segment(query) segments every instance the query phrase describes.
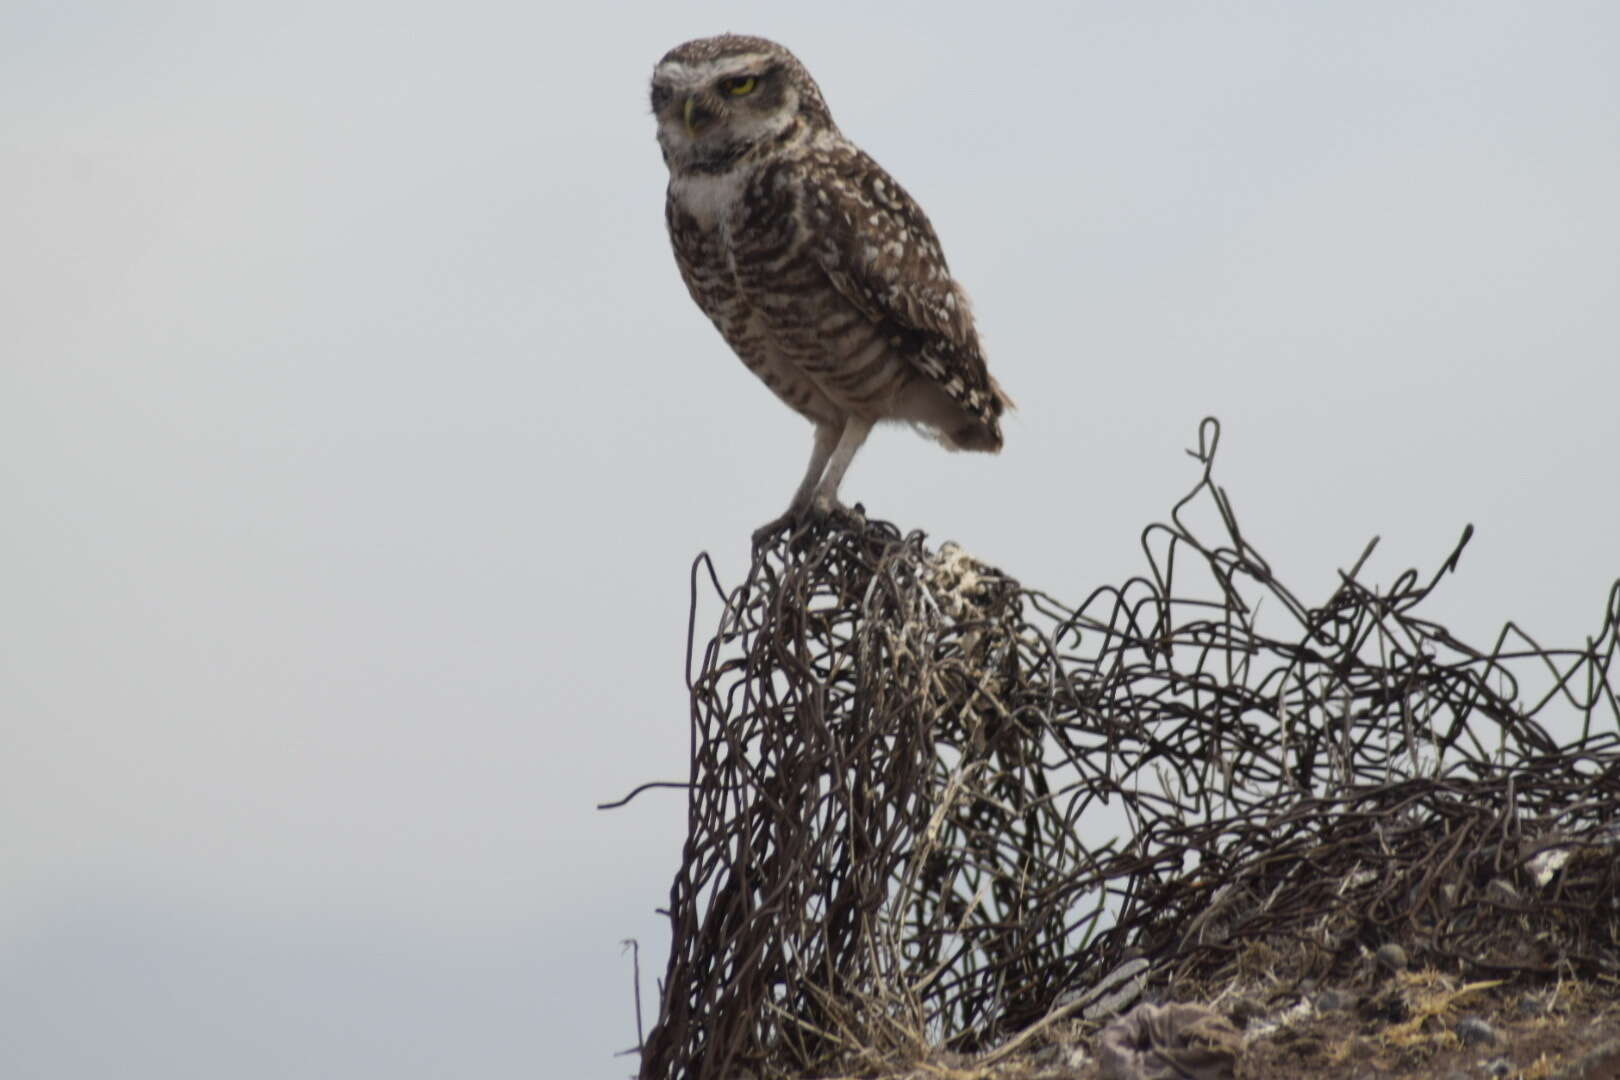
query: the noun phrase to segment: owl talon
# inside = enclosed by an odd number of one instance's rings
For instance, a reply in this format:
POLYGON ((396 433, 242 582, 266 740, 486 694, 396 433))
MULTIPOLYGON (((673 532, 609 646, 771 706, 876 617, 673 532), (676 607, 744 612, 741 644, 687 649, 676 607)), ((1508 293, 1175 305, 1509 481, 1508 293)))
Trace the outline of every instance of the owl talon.
POLYGON ((828 515, 817 510, 814 505, 791 507, 781 515, 756 529, 752 535, 752 546, 756 550, 769 545, 780 537, 794 538, 806 531, 824 523, 828 519, 828 515))
POLYGON ((755 550, 768 545, 785 531, 790 537, 809 530, 834 528, 845 529, 858 529, 864 527, 866 520, 864 508, 858 504, 852 508, 835 501, 829 502, 816 500, 802 507, 792 507, 785 513, 754 530, 752 534, 752 545, 755 550))
POLYGON ((864 525, 865 517, 863 508, 851 508, 839 502, 817 500, 804 512, 806 521, 821 524, 826 524, 844 527, 864 525))
POLYGON ((778 534, 795 526, 799 520, 796 511, 791 510, 786 513, 755 529, 752 534, 752 546, 756 551, 762 547, 767 546, 778 534))

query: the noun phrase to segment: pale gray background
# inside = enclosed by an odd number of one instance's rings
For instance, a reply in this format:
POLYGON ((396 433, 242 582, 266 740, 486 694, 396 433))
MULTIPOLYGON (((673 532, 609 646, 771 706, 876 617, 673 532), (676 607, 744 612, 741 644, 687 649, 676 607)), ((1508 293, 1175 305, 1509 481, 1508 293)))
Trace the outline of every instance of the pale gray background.
POLYGON ((782 39, 815 71, 840 123, 920 198, 977 305, 993 368, 1020 404, 1000 459, 946 454, 902 429, 878 432, 845 483, 848 496, 1073 599, 1141 568, 1137 535, 1197 478, 1182 450, 1207 412, 1228 425, 1221 470, 1249 532, 1308 601, 1320 601, 1375 531, 1385 538, 1370 577, 1438 564, 1468 520, 1481 531, 1431 612, 1482 642, 1509 616, 1562 643, 1594 631, 1619 562, 1620 6, 1611 2, 1251 4, 822 4, 749 10, 718 4, 143 3, 12 0, 0 8, 0 605, 0 1073, 9 1078, 614 1077, 634 1036, 625 937, 642 939, 649 1012, 684 807, 667 792, 607 815, 592 806, 646 779, 684 777, 687 731, 680 676, 689 560, 706 547, 734 577, 751 528, 781 510, 804 462, 810 432, 747 375, 684 294, 662 235, 663 175, 644 98, 651 64, 679 40, 732 28, 782 39))

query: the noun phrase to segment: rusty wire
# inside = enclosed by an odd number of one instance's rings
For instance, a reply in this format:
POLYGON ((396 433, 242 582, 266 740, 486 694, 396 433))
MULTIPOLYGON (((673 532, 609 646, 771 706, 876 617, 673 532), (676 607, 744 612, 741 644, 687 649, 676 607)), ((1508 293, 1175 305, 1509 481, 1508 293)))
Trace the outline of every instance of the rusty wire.
POLYGON ((1319 608, 1300 603, 1242 535, 1224 492, 1211 478, 1219 425, 1200 426, 1201 480, 1164 522, 1143 532, 1149 572, 1069 607, 945 546, 938 552, 882 523, 809 527, 760 549, 745 583, 727 593, 705 555, 695 563, 688 659, 692 738, 687 841, 669 899, 673 941, 656 1024, 642 1052, 642 1078, 786 1075, 940 1042, 969 1053, 1005 1039, 1134 956, 1173 994, 1239 973, 1255 945, 1288 958, 1291 977, 1347 972, 1381 942, 1399 941, 1422 963, 1494 976, 1620 978, 1620 704, 1616 698, 1620 581, 1609 594, 1600 630, 1580 649, 1546 649, 1510 623, 1488 651, 1466 645, 1415 610, 1460 556, 1471 529, 1431 578, 1409 571, 1382 589, 1358 580, 1366 552, 1319 608), (699 648, 695 626, 704 591, 723 605, 718 631, 699 648), (1203 539, 1185 519, 1199 505, 1219 516, 1218 538, 1203 539), (1538 720, 1560 713, 1581 732, 1559 742, 1538 720), (1262 631, 1257 614, 1262 598, 1283 629, 1262 631))

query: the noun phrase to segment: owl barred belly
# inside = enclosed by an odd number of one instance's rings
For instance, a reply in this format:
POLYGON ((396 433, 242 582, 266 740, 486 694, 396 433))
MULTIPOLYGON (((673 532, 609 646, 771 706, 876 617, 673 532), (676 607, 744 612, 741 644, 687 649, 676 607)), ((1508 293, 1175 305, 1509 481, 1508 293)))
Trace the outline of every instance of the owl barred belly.
POLYGON ((673 188, 667 204, 669 228, 690 293, 741 359, 779 398, 816 424, 838 425, 847 410, 830 398, 809 370, 828 366, 815 344, 793 346, 803 326, 803 294, 815 291, 817 272, 803 253, 803 231, 796 221, 790 199, 774 182, 774 170, 763 170, 746 186, 705 178, 686 186, 687 201, 673 188), (729 187, 729 201, 709 195, 708 185, 729 187), (772 281, 772 289, 749 288, 749 281, 772 281), (816 354, 808 366, 802 357, 807 351, 816 354))
POLYGON ((999 417, 1010 402, 988 374, 965 296, 952 278, 927 217, 891 177, 838 132, 814 82, 790 52, 762 39, 728 35, 689 43, 671 51, 655 70, 652 92, 660 142, 671 176, 665 212, 678 266, 693 297, 741 359, 776 395, 815 425, 815 446, 805 478, 782 521, 834 508, 841 478, 873 424, 882 420, 908 421, 931 431, 949 448, 994 451, 1001 447, 999 417))

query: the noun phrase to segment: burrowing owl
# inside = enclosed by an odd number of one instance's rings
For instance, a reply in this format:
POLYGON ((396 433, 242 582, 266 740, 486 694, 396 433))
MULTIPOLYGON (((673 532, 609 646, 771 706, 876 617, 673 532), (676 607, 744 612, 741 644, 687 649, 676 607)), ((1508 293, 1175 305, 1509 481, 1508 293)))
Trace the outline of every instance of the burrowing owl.
POLYGON ((655 68, 650 93, 660 144, 670 175, 665 214, 678 266, 690 293, 745 364, 784 402, 811 421, 816 432, 808 469, 784 517, 760 530, 835 508, 840 481, 873 425, 880 420, 908 421, 927 430, 949 449, 996 452, 1003 446, 999 418, 1011 402, 988 373, 965 293, 952 277, 928 218, 897 182, 839 131, 812 76, 788 50, 766 39, 731 34, 688 42, 668 52, 655 68))

